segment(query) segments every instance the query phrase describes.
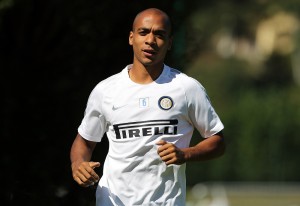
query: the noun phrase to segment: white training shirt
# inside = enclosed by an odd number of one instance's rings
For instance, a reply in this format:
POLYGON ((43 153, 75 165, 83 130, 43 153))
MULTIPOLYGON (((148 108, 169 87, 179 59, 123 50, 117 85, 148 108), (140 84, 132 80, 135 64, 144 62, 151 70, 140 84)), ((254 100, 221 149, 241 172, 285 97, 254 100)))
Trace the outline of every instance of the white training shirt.
POLYGON ((157 153, 158 146, 157 142, 162 139, 175 145, 180 148, 189 147, 194 126, 204 138, 210 137, 223 129, 223 125, 212 106, 202 85, 194 79, 176 70, 165 65, 163 71, 157 80, 148 84, 137 84, 129 78, 128 71, 133 65, 129 65, 120 72, 102 81, 94 88, 90 95, 82 122, 78 129, 79 134, 84 138, 91 141, 100 142, 106 131, 109 142, 109 150, 104 164, 103 175, 100 179, 96 193, 97 206, 131 206, 135 205, 152 206, 181 206, 185 205, 186 188, 185 165, 172 165, 166 166, 157 153))

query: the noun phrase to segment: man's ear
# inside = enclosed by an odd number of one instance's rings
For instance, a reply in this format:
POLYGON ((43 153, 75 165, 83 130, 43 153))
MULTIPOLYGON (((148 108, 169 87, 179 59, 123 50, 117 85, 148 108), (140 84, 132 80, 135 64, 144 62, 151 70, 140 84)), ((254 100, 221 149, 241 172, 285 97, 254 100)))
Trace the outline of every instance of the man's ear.
POLYGON ((134 44, 132 43, 133 39, 133 33, 134 32, 130 31, 129 38, 129 45, 130 45, 134 44))

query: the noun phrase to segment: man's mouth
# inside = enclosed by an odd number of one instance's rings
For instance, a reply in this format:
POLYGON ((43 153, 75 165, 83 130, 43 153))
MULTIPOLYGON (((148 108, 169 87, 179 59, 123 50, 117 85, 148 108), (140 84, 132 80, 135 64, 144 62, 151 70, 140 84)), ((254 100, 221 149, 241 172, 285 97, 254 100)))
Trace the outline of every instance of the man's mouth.
POLYGON ((145 55, 146 56, 152 56, 156 54, 157 52, 154 50, 148 49, 144 49, 143 52, 145 55))

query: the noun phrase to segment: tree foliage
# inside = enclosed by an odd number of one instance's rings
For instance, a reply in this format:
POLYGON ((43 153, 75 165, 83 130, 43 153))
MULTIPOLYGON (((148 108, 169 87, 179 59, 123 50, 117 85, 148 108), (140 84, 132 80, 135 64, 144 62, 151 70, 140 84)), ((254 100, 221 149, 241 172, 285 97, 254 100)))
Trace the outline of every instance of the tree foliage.
POLYGON ((205 87, 215 107, 225 124, 225 134, 227 145, 227 151, 224 157, 217 160, 198 165, 192 164, 188 165, 188 170, 194 178, 189 181, 190 185, 196 181, 243 181, 299 181, 298 173, 300 168, 296 166, 299 159, 296 148, 300 146, 297 129, 300 123, 299 95, 299 65, 294 63, 295 59, 299 59, 299 18, 295 1, 256 2, 244 1, 242 5, 232 5, 233 1, 224 7, 224 3, 217 3, 215 7, 211 7, 211 14, 207 13, 195 12, 193 16, 189 21, 189 29, 193 38, 198 44, 191 44, 191 49, 186 51, 191 59, 186 72, 200 81, 205 87), (194 32, 198 33, 207 29, 211 19, 215 23, 209 31, 205 31, 205 37, 193 35, 194 32), (267 33, 263 46, 270 46, 265 43, 270 42, 271 46, 265 48, 259 43, 260 35, 267 33), (205 48, 196 51, 196 46, 204 44, 205 48), (220 18, 226 16, 226 21, 220 18), (286 43, 280 46, 282 40, 286 43))

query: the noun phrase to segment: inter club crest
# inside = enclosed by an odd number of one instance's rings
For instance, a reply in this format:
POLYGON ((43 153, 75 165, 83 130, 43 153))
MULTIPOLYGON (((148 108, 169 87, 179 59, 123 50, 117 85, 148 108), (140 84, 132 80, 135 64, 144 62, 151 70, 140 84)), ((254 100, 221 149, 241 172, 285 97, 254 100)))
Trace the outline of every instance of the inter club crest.
POLYGON ((159 107, 164 110, 168 110, 172 108, 174 104, 172 98, 168 96, 164 96, 160 98, 158 102, 159 107))

